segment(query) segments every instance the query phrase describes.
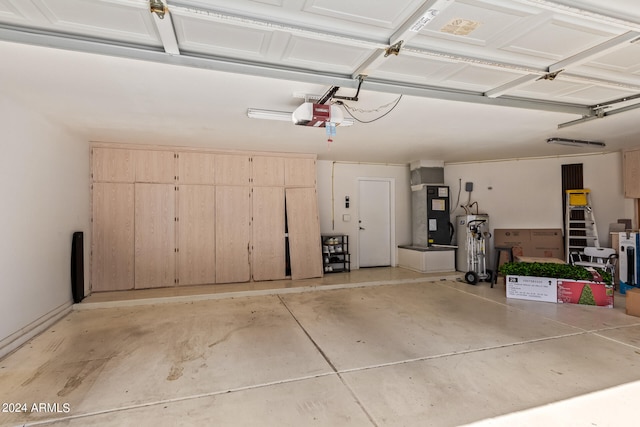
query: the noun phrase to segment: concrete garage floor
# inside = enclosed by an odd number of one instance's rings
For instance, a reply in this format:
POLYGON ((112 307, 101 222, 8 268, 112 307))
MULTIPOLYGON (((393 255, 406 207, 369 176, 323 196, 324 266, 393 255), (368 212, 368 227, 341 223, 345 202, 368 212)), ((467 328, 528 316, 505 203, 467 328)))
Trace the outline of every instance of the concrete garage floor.
POLYGON ((576 426, 637 425, 637 402, 640 395, 640 318, 624 315, 624 298, 616 294, 615 309, 505 299, 503 284, 492 289, 486 282, 473 287, 449 277, 428 276, 399 269, 365 269, 343 275, 327 275, 325 280, 277 285, 275 291, 236 285, 237 293, 183 291, 179 296, 168 290, 100 296, 86 300, 54 326, 0 361, 0 402, 17 404, 49 403, 47 410, 33 413, 0 412, 0 425, 111 426, 217 425, 304 426, 445 426, 471 424, 479 426, 576 426))

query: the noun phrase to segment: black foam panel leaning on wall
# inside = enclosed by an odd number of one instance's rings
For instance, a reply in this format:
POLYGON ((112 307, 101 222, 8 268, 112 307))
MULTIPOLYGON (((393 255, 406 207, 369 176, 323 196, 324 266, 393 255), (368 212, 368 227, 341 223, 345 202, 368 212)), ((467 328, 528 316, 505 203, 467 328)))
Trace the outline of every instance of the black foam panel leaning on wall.
POLYGON ((80 303, 84 297, 84 272, 83 239, 83 232, 74 232, 72 238, 71 261, 71 284, 74 303, 80 303))

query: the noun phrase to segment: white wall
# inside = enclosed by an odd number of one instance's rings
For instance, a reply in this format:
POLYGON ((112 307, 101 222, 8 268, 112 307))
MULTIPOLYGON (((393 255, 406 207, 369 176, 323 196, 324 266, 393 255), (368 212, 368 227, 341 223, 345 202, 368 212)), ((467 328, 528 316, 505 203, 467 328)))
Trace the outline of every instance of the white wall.
POLYGON ((412 239, 411 228, 411 199, 409 165, 386 165, 321 161, 317 161, 317 181, 319 209, 321 232, 325 234, 345 234, 349 236, 352 268, 358 268, 358 247, 357 243, 358 233, 358 178, 377 178, 392 179, 395 183, 395 227, 396 245, 410 244, 412 239), (350 208, 345 208, 345 196, 350 196, 350 208), (352 219, 348 222, 343 222, 343 214, 349 214, 352 219))
POLYGON ((3 350, 53 313, 69 306, 72 301, 70 281, 70 255, 72 232, 84 230, 85 244, 85 285, 88 285, 89 201, 89 154, 88 143, 77 138, 26 108, 0 96, 0 127, 2 131, 2 154, 0 158, 0 199, 3 203, 0 212, 0 344, 0 357, 3 350))
MULTIPOLYGON (((607 246, 609 239, 608 231, 610 223, 615 223, 620 218, 634 218, 633 199, 624 199, 622 181, 622 158, 620 152, 614 153, 583 156, 459 164, 450 164, 445 166, 445 183, 451 187, 451 205, 455 205, 460 179, 462 183, 462 191, 459 204, 466 204, 468 195, 464 188, 466 182, 474 182, 471 201, 479 201, 479 211, 490 214, 490 228, 563 228, 561 165, 566 164, 583 163, 584 187, 591 189, 592 200, 601 246, 607 246)), ((459 208, 455 214, 465 214, 459 208)))

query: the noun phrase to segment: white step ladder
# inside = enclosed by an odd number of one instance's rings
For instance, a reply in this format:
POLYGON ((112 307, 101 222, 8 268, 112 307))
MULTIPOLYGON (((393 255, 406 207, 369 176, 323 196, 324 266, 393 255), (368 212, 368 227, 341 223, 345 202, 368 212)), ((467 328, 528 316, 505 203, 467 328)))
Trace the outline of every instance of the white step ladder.
POLYGON ((565 254, 567 262, 570 262, 570 254, 573 252, 583 252, 585 247, 600 247, 596 223, 591 203, 591 195, 589 189, 575 189, 573 190, 566 190, 565 240, 565 254))

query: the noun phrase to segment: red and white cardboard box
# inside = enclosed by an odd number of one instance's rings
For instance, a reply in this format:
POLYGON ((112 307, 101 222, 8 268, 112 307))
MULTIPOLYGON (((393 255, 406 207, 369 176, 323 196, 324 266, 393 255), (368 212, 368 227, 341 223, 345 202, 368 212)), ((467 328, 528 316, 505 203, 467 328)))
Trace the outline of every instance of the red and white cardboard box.
POLYGON ((613 286, 600 282, 584 281, 557 279, 557 303, 564 303, 590 305, 613 308, 614 302, 614 291, 613 286))

